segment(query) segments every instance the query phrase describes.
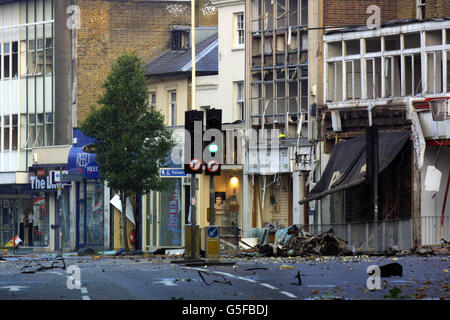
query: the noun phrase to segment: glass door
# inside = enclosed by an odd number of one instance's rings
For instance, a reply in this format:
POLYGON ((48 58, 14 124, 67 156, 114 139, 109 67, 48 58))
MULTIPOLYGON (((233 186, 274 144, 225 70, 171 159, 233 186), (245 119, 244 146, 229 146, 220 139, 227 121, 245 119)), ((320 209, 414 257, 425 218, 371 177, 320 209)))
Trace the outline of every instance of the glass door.
POLYGON ((158 246, 171 246, 178 247, 182 245, 182 229, 184 225, 184 217, 183 219, 184 211, 182 185, 182 178, 170 178, 168 188, 164 191, 159 193, 160 202, 159 200, 158 221, 158 246))

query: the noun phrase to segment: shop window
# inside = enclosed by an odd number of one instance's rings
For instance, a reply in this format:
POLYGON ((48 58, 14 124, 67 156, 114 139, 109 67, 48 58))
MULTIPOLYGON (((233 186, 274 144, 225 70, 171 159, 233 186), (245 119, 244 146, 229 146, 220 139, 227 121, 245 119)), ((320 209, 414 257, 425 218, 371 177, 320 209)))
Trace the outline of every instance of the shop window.
POLYGON ((3 126, 4 141, 3 146, 5 150, 17 150, 18 128, 18 117, 17 115, 14 115, 10 116, 5 116, 3 120, 4 121, 3 126))
POLYGON ((17 41, 13 42, 9 42, 3 43, 3 54, 2 58, 3 60, 3 64, 2 77, 5 78, 17 78, 18 72, 18 45, 17 41))
POLYGON ((45 247, 49 246, 49 195, 46 193, 37 193, 33 195, 33 211, 26 217, 28 225, 32 224, 32 237, 31 242, 29 238, 29 245, 37 247, 45 247))
POLYGON ((88 182, 86 185, 86 224, 87 228, 86 233, 86 238, 87 244, 94 245, 103 245, 104 239, 104 195, 103 188, 101 184, 96 182, 88 182))

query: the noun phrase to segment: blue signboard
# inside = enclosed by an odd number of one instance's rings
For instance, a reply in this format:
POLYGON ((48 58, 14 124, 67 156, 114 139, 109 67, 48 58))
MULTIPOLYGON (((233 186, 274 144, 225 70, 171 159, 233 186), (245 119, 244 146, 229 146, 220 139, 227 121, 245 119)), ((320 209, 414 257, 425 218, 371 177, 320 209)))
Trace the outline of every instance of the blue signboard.
POLYGON ((169 168, 161 168, 160 171, 160 177, 186 177, 187 175, 184 170, 185 169, 169 168))
POLYGON ((211 238, 216 238, 218 235, 219 231, 217 227, 211 226, 210 228, 209 226, 207 233, 208 233, 208 237, 211 238))
POLYGON ((90 179, 98 179, 99 177, 99 171, 97 162, 95 160, 90 162, 85 166, 84 170, 84 174, 85 178, 90 179))

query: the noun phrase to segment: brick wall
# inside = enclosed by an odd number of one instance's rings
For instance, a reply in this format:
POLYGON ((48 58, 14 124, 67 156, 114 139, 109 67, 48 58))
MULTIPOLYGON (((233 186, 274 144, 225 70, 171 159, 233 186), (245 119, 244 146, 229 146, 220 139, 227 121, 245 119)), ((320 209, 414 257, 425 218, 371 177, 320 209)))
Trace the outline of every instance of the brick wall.
MULTIPOLYGON (((365 25, 370 15, 365 12, 370 5, 376 5, 380 7, 381 11, 381 23, 393 20, 416 18, 416 0, 324 0, 324 22, 325 26, 340 26, 365 25)), ((450 16, 450 0, 426 0, 426 18, 446 17, 450 16)))
POLYGON ((371 14, 367 14, 367 8, 372 5, 376 5, 380 7, 381 11, 381 23, 391 20, 397 19, 397 4, 398 0, 328 0, 324 0, 324 26, 343 26, 366 25, 367 21, 371 14))
POLYGON ((450 1, 448 0, 427 0, 426 3, 426 18, 450 17, 450 1))
MULTIPOLYGON (((78 57, 77 64, 78 96, 77 116, 79 125, 87 117, 91 105, 95 104, 101 91, 101 86, 109 71, 112 63, 122 52, 134 50, 146 61, 160 53, 170 48, 170 32, 172 25, 190 25, 191 19, 190 2, 135 0, 78 0, 77 4, 81 10, 81 28, 78 32, 78 57)), ((198 18, 200 24, 217 25, 217 20, 210 16, 198 18)))

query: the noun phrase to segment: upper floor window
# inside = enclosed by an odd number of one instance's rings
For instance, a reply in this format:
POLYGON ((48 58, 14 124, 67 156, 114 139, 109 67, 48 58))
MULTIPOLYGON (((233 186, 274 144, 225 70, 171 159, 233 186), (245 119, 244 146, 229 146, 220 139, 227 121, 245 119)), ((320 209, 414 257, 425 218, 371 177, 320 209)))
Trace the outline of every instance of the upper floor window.
POLYGON ((236 120, 244 120, 245 118, 245 113, 244 86, 244 81, 240 81, 235 83, 236 89, 236 120))
POLYGON ((51 37, 46 39, 29 40, 28 47, 28 57, 27 74, 29 75, 46 74, 52 72, 52 41, 51 37))
POLYGON ((151 109, 155 110, 156 108, 156 92, 150 92, 149 97, 149 104, 151 108, 151 109))
POLYGON ((243 47, 245 42, 245 35, 244 28, 245 24, 244 19, 244 13, 236 13, 235 16, 235 47, 243 47))
POLYGON ((426 7, 426 0, 416 0, 416 15, 417 19, 422 20, 426 18, 426 11, 425 13, 426 7))
POLYGON ((18 74, 18 42, 16 41, 14 42, 7 42, 3 43, 3 54, 2 58, 3 60, 3 64, 2 77, 5 78, 16 78, 18 74))
POLYGON ((176 91, 170 91, 169 94, 169 99, 170 125, 172 126, 176 126, 177 122, 176 115, 177 110, 176 97, 176 91))
POLYGON ((172 30, 172 50, 182 50, 189 49, 189 31, 187 30, 180 30, 174 29, 176 30, 172 30))

